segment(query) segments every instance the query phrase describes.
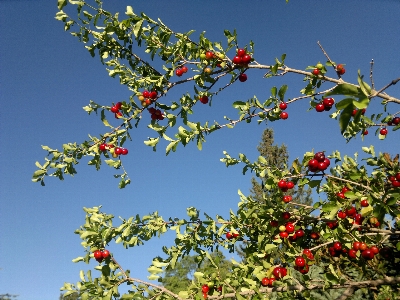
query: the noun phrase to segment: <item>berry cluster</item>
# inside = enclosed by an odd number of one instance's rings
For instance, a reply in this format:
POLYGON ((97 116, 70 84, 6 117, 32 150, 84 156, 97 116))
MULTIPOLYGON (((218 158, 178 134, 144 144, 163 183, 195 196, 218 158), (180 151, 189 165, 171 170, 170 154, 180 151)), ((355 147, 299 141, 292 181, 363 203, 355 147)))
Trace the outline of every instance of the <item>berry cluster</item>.
POLYGON ((100 263, 105 259, 109 257, 110 256, 110 252, 108 250, 104 250, 100 251, 101 250, 95 250, 93 254, 95 259, 100 263))
POLYGON ((142 96, 141 94, 138 98, 141 103, 143 107, 146 107, 150 105, 154 102, 155 102, 158 96, 158 95, 157 91, 152 91, 150 92, 146 90, 142 92, 142 96))
MULTIPOLYGON (((352 114, 352 116, 355 116, 358 112, 358 110, 357 109, 353 109, 352 114)), ((362 109, 361 112, 362 115, 364 115, 366 111, 366 109, 362 109)))
POLYGON ((272 273, 273 277, 267 278, 269 277, 264 277, 261 281, 261 285, 266 287, 267 286, 271 287, 273 286, 273 282, 278 279, 278 280, 286 276, 287 274, 287 269, 284 267, 275 267, 272 273))
POLYGON ((159 109, 156 109, 152 107, 147 110, 149 111, 151 115, 151 119, 154 120, 163 120, 164 118, 164 117, 162 113, 159 109))
POLYGON ((326 170, 329 166, 330 165, 330 161, 327 157, 326 159, 324 152, 318 152, 313 156, 315 157, 308 162, 308 167, 309 171, 313 172, 317 172, 326 170))
POLYGON ((175 74, 179 77, 181 77, 183 74, 188 72, 188 69, 185 65, 180 68, 177 68, 175 72, 175 74))
POLYGON ((288 118, 288 113, 286 112, 284 112, 284 109, 285 111, 287 107, 287 103, 283 102, 282 101, 279 105, 279 107, 282 111, 280 114, 280 118, 285 120, 286 119, 288 118))
POLYGON ((361 253, 361 256, 366 260, 372 260, 376 254, 382 252, 381 254, 383 257, 386 253, 386 249, 388 248, 382 248, 380 252, 379 248, 377 246, 373 246, 369 247, 366 243, 357 241, 353 242, 353 245, 351 249, 349 249, 343 248, 342 244, 340 242, 336 241, 328 250, 331 256, 334 257, 338 257, 342 254, 347 254, 350 259, 356 259, 358 251, 362 252, 361 253))
POLYGON ((246 50, 241 48, 237 50, 237 54, 232 60, 233 63, 237 65, 241 65, 244 66, 248 64, 252 61, 252 57, 246 51, 246 50))
MULTIPOLYGON (((203 286, 202 284, 202 290, 203 298, 206 299, 207 299, 209 291, 210 291, 210 286, 208 284, 204 284, 203 286)), ((213 288, 219 292, 222 292, 222 286, 214 286, 213 288)))
POLYGON ((122 103, 120 102, 118 102, 110 108, 111 109, 109 110, 115 114, 115 118, 118 119, 122 117, 122 113, 118 110, 120 110, 122 106, 122 103))
POLYGON ((388 178, 391 183, 393 187, 400 187, 400 173, 398 173, 394 176, 389 176, 389 178, 388 178))
POLYGON ((303 255, 301 256, 296 257, 295 262, 295 266, 294 268, 298 271, 303 274, 307 274, 309 270, 309 266, 305 258, 307 258, 307 260, 314 260, 314 257, 311 251, 312 250, 306 249, 303 250, 303 255))
MULTIPOLYGON (((286 192, 294 187, 294 183, 291 181, 287 182, 287 181, 282 179, 278 182, 278 186, 282 192, 286 192)), ((292 201, 292 196, 290 195, 284 195, 282 199, 285 203, 290 203, 288 202, 292 201)))
POLYGON ((226 233, 226 237, 229 241, 230 240, 234 238, 238 238, 240 234, 239 233, 228 232, 226 233))
POLYGON ((312 74, 316 76, 320 75, 321 73, 322 75, 321 70, 323 69, 323 65, 320 63, 318 63, 315 67, 315 69, 313 69, 312 74))
POLYGON ((329 111, 331 109, 335 102, 333 98, 324 98, 320 103, 315 106, 315 110, 318 112, 329 111))
POLYGON ((114 145, 110 144, 103 143, 99 145, 99 149, 101 152, 105 152, 109 149, 113 156, 114 157, 116 157, 120 155, 127 155, 128 153, 128 149, 120 147, 116 147, 114 150, 114 145))
POLYGON ((336 72, 340 75, 346 74, 345 73, 346 71, 343 64, 338 64, 336 67, 336 72))

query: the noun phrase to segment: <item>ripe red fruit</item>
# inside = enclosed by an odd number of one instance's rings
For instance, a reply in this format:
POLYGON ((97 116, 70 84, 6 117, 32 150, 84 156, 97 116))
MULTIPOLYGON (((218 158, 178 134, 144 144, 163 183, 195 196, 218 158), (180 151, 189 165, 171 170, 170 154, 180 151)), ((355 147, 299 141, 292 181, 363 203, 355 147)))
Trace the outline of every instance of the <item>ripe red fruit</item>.
POLYGON ((369 132, 367 131, 369 130, 365 130, 363 133, 364 137, 366 134, 367 136, 369 132))
POLYGON ((393 181, 392 182, 392 186, 395 187, 400 187, 400 181, 396 180, 395 180, 393 181))
POLYGON ((247 75, 243 73, 241 74, 240 74, 238 78, 240 82, 243 82, 247 81, 247 75))
POLYGON ((273 285, 273 283, 276 279, 272 277, 269 279, 269 286, 272 287, 273 285))
POLYGON ((308 165, 309 167, 314 169, 318 169, 319 162, 315 159, 311 159, 308 163, 308 165))
POLYGON ((99 145, 99 150, 103 152, 106 151, 107 144, 103 144, 105 143, 99 145))
POLYGON ((341 191, 344 193, 345 193, 351 190, 345 186, 346 187, 343 187, 341 191))
POLYGON ((315 108, 317 112, 322 112, 326 109, 325 108, 324 104, 320 103, 316 105, 315 108))
POLYGON ((359 250, 361 242, 355 241, 357 242, 353 242, 353 248, 355 251, 359 250))
POLYGON ((280 114, 280 118, 285 120, 286 119, 288 118, 288 113, 287 112, 283 112, 280 114))
POLYGON ((265 277, 261 280, 261 285, 265 287, 266 286, 268 286, 270 282, 269 278, 265 277))
POLYGON ((334 242, 333 247, 336 251, 341 251, 342 249, 342 244, 339 242, 334 242))
POLYGON ((338 74, 343 75, 345 73, 345 69, 343 65, 342 64, 338 64, 336 67, 336 70, 338 74))
POLYGON ((214 57, 214 53, 210 51, 207 51, 205 55, 206 55, 206 59, 209 60, 210 60, 214 57))
POLYGON ((118 102, 114 105, 118 110, 121 109, 122 105, 122 103, 120 102, 118 102))
POLYGON ((323 171, 327 169, 328 167, 328 165, 324 162, 320 162, 318 165, 318 169, 321 171, 323 171))
POLYGON ((114 152, 114 153, 118 155, 122 154, 122 148, 118 147, 117 147, 114 152))
POLYGON ((289 236, 288 232, 284 231, 282 232, 280 232, 279 235, 281 238, 287 238, 289 236))
POLYGON ((274 220, 270 221, 270 225, 273 227, 277 227, 278 226, 278 222, 279 221, 274 220))
POLYGON ((290 195, 286 195, 283 197, 283 201, 286 203, 290 203, 288 202, 292 201, 292 196, 290 195))
POLYGON ((246 54, 246 50, 242 48, 239 48, 237 51, 237 56, 241 57, 245 55, 246 54))
POLYGON ((286 228, 286 232, 291 233, 295 232, 294 231, 294 227, 295 228, 293 224, 291 223, 287 223, 285 227, 286 228))
POLYGON ((292 215, 288 212, 283 212, 282 214, 282 218, 288 220, 291 216, 292 215))
POLYGON ((235 56, 232 60, 233 63, 236 64, 241 64, 242 62, 242 58, 239 56, 235 56))
POLYGON ((120 110, 115 106, 112 106, 110 109, 111 112, 116 113, 120 110))
POLYGON ((247 54, 243 56, 242 59, 242 63, 245 64, 249 64, 251 62, 252 58, 250 55, 247 54))
POLYGON ((310 249, 304 249, 303 252, 303 254, 307 256, 308 259, 313 260, 314 258, 314 257, 310 249))
POLYGON ((121 154, 123 155, 127 155, 128 153, 128 149, 124 148, 122 148, 122 150, 121 154))
POLYGON ((150 93, 150 98, 152 99, 156 99, 158 95, 157 91, 153 91, 151 92, 150 93))
POLYGON ((99 250, 95 250, 93 254, 95 259, 97 260, 95 261, 101 262, 103 259, 102 252, 99 250))
POLYGON ((176 68, 175 74, 179 77, 180 77, 184 74, 183 73, 182 69, 178 68, 177 70, 176 68))
POLYGON ((379 133, 382 135, 387 135, 388 131, 386 128, 382 128, 379 133))
MULTIPOLYGON (((341 211, 339 211, 338 214, 338 218, 343 219, 347 217, 345 216, 347 216, 345 212, 341 211)), ((344 199, 344 194, 343 197, 344 199)), ((342 192, 341 194, 343 194, 342 192)))
POLYGON ((320 238, 320 234, 317 232, 311 232, 310 234, 310 238, 316 240, 318 240, 320 238))
POLYGON ((102 258, 107 259, 105 258, 109 257, 110 253, 108 250, 104 250, 100 253, 102 253, 102 258))
POLYGON ((295 267, 295 269, 299 271, 299 272, 303 274, 307 274, 309 271, 309 267, 306 263, 304 267, 295 267))
POLYGON ((287 188, 290 189, 294 188, 294 183, 290 181, 288 182, 287 183, 287 188))
POLYGON ((316 70, 315 68, 312 72, 312 74, 316 76, 320 74, 320 70, 316 68, 316 70))
POLYGON ((208 294, 203 292, 202 295, 203 293, 203 298, 206 299, 207 299, 208 295, 208 294))
POLYGON ((284 102, 282 102, 279 104, 279 108, 282 110, 286 110, 287 106, 288 105, 284 102))
POLYGON ((304 236, 304 234, 305 234, 303 229, 300 229, 295 232, 296 238, 300 238, 304 236))
POLYGON ((326 222, 327 226, 331 229, 333 230, 334 229, 338 227, 338 222, 336 221, 332 221, 334 222, 326 222))
POLYGON ((357 213, 355 207, 352 207, 348 209, 347 208, 345 212, 347 216, 353 216, 357 213))
POLYGON ((368 247, 366 243, 362 242, 361 242, 359 246, 359 250, 363 251, 367 249, 368 247))
POLYGON ((400 124, 400 117, 396 117, 392 119, 392 123, 395 125, 396 125, 400 124))
POLYGON ((119 110, 116 114, 115 112, 115 118, 118 119, 123 117, 121 112, 119 110))
POLYGON ((361 200, 360 204, 362 207, 366 207, 370 205, 369 204, 367 200, 361 200))
POLYGON ((376 246, 371 246, 370 249, 374 254, 378 254, 379 252, 379 248, 376 246))
POLYGON ((227 232, 226 234, 226 238, 229 240, 233 238, 233 234, 231 232, 227 232))
POLYGON ((287 188, 287 182, 286 181, 282 179, 282 181, 281 179, 278 183, 278 187, 281 189, 287 188))
POLYGON ((181 70, 182 70, 183 73, 187 73, 188 69, 186 66, 182 66, 181 70))
POLYGON ((205 284, 205 285, 202 286, 202 292, 204 293, 208 293, 209 291, 209 286, 205 284))
POLYGON ((149 98, 150 96, 150 92, 146 90, 145 91, 144 90, 142 94, 144 98, 149 98))
POLYGON ((348 252, 348 257, 351 258, 357 258, 357 254, 356 256, 357 251, 353 249, 350 249, 348 252))
POLYGON ((209 100, 208 96, 203 96, 201 97, 200 97, 199 101, 204 104, 207 104, 209 100))
POLYGON ((295 261, 295 265, 299 267, 304 267, 306 263, 305 259, 301 256, 297 256, 299 257, 296 257, 295 261))
POLYGON ((297 237, 295 233, 294 234, 289 236, 288 238, 290 242, 295 242, 297 239, 297 237))
POLYGON ((354 217, 354 221, 358 224, 360 225, 362 223, 363 219, 362 215, 360 214, 355 214, 354 217))
POLYGON ((316 154, 315 152, 314 159, 315 159, 319 162, 324 162, 325 160, 325 156, 324 152, 317 152, 316 154))
POLYGON ((369 260, 373 259, 375 254, 369 249, 364 249, 366 250, 363 250, 361 254, 364 259, 369 260))
POLYGON ((397 173, 395 176, 396 180, 400 181, 400 173, 397 173))
POLYGON ((273 274, 277 279, 285 277, 287 274, 287 272, 286 268, 282 267, 277 267, 273 270, 273 274))
POLYGON ((332 107, 334 103, 334 99, 332 98, 324 98, 323 101, 323 105, 326 107, 332 107))

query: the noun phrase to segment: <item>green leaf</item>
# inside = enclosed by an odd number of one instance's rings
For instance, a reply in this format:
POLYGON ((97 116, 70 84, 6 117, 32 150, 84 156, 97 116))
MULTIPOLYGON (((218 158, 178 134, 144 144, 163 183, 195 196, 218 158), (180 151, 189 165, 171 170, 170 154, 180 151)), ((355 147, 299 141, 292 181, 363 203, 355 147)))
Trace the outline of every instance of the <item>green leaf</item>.
POLYGON ((358 70, 358 82, 361 90, 366 97, 368 97, 370 95, 371 91, 371 89, 369 85, 362 80, 363 76, 360 74, 360 70, 358 70))
POLYGON ((367 98, 363 98, 358 101, 354 99, 353 101, 353 105, 359 109, 363 109, 368 107, 370 100, 366 97, 367 98))
POLYGON ((341 110, 349 106, 353 106, 353 100, 355 99, 351 98, 346 98, 338 102, 335 106, 338 110, 341 110))
POLYGON ((141 32, 141 27, 143 23, 144 20, 143 19, 139 21, 135 24, 133 31, 133 32, 136 38, 137 37, 138 37, 140 30, 141 32))
POLYGON ((277 89, 275 86, 271 88, 271 94, 275 99, 277 94, 277 89))
POLYGON ((352 106, 347 106, 342 112, 340 115, 339 120, 339 124, 342 135, 346 130, 352 116, 353 108, 352 106))
POLYGON ((288 86, 287 85, 283 85, 279 90, 278 94, 281 101, 285 100, 284 99, 284 96, 288 88, 288 86))
POLYGON ((354 96, 358 96, 359 94, 359 89, 355 86, 350 84, 344 83, 343 84, 339 84, 331 91, 327 92, 324 96, 324 97, 332 95, 341 95, 354 96))
POLYGON ((67 4, 68 3, 67 0, 58 0, 57 3, 58 9, 60 10, 64 9, 62 8, 65 7, 67 4))
POLYGON ((85 260, 84 259, 84 257, 78 257, 74 259, 71 261, 75 263, 77 262, 85 260))
POLYGON ((131 6, 127 6, 127 11, 124 13, 129 16, 134 16, 135 15, 133 11, 133 8, 131 6))

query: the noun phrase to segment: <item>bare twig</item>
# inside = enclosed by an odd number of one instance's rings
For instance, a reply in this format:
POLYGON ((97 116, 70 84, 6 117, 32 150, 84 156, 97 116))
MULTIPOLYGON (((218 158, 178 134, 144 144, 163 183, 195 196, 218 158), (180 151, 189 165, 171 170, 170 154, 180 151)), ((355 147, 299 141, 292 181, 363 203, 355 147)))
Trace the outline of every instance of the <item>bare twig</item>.
POLYGON ((370 63, 370 74, 371 88, 374 89, 375 89, 373 77, 373 72, 374 60, 372 59, 370 63))

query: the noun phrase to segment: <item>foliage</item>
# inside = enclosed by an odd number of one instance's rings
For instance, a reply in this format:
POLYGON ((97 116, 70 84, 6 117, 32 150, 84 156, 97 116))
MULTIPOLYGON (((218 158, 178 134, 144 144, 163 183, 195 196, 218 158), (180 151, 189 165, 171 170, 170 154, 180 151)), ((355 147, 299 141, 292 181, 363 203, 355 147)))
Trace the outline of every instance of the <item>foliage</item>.
MULTIPOLYGON (((357 153, 352 157, 334 151, 330 154, 309 152, 290 163, 285 159, 272 165, 262 154, 253 163, 242 153, 236 159, 225 152, 221 161, 227 166, 243 164, 243 173, 250 171, 262 181, 264 196, 258 197, 246 196, 239 191, 238 211, 230 211, 229 218, 201 216, 194 206, 187 209, 187 218, 163 218, 156 212, 149 215, 124 218, 117 225, 114 216, 101 211, 101 207, 85 208, 86 221, 77 231, 86 254, 72 261, 89 263, 94 257, 93 251, 102 250, 113 240, 126 248, 137 246, 170 230, 176 232, 175 245, 162 248, 164 254, 154 258, 149 268, 149 280, 161 280, 159 274, 175 269, 185 256, 193 252, 196 263, 209 260, 209 269, 192 274, 196 278, 177 294, 163 286, 130 277, 130 271, 121 266, 113 255, 100 259, 95 273, 80 271, 80 281, 75 285, 66 282, 61 289, 66 291, 64 297, 77 292, 82 299, 141 299, 146 297, 159 299, 244 298, 261 299, 267 294, 272 299, 319 298, 353 294, 357 297, 399 297, 398 286, 400 282, 398 229, 400 212, 398 208, 400 193, 396 178, 400 173, 398 156, 375 152, 374 147, 362 147, 364 157, 360 160, 357 153), (277 185, 282 180, 291 180, 300 190, 309 188, 320 195, 312 206, 282 201, 285 192, 277 185), (210 254, 222 248, 234 252, 237 241, 243 243, 244 261, 233 263, 231 271, 224 277, 216 258, 210 254), (353 258, 349 255, 355 241, 378 247, 379 254, 367 256, 358 251, 353 258), (303 229, 305 235, 297 239, 282 235, 289 223, 297 230, 303 229), (320 169, 308 163, 313 159, 322 155, 330 159, 320 169), (263 279, 276 277, 272 286, 262 286, 263 279), (121 296, 118 287, 128 283, 130 290, 121 296), (305 266, 300 268, 295 264, 298 257, 304 258, 305 266), (207 292, 202 291, 202 285, 214 287, 207 292), (340 251, 332 247, 340 242, 340 251), (303 249, 309 249, 311 254, 305 254, 303 249)), ((61 151, 42 146, 49 153, 44 164, 38 163, 32 181, 44 183, 45 176, 55 176, 62 180, 65 174, 75 175, 75 166, 84 157, 90 157, 89 164, 99 169, 103 160, 108 165, 121 171, 119 188, 125 187, 130 181, 117 150, 129 139, 131 130, 135 130, 145 119, 156 136, 144 142, 155 150, 159 142, 166 140, 166 154, 176 151, 179 144, 184 146, 195 141, 200 150, 206 136, 218 130, 254 120, 261 124, 280 120, 282 116, 280 105, 310 99, 310 109, 316 108, 325 98, 334 96, 337 100, 330 117, 338 120, 340 131, 347 141, 368 129, 375 128, 380 140, 387 138, 381 128, 390 126, 394 131, 400 128, 400 124, 393 121, 396 115, 388 112, 400 100, 386 93, 400 78, 379 89, 366 83, 360 71, 354 83, 343 80, 343 66, 333 62, 319 43, 320 48, 328 61, 324 64, 311 65, 303 71, 286 66, 284 53, 269 66, 256 62, 253 42, 243 49, 250 57, 247 63, 236 63, 231 58, 239 47, 235 31, 225 30, 226 43, 210 42, 202 32, 197 42, 191 39, 192 30, 186 33, 174 32, 159 20, 154 20, 143 13, 137 16, 129 5, 122 20, 104 9, 100 0, 93 5, 83 1, 59 0, 56 18, 64 23, 64 28, 81 41, 92 56, 98 55, 111 77, 116 77, 133 92, 130 99, 110 106, 90 102, 84 109, 90 114, 98 114, 109 131, 80 143, 64 144, 61 151), (270 97, 262 103, 256 96, 245 101, 237 101, 232 104, 239 114, 238 120, 227 118, 227 124, 195 122, 196 105, 208 102, 211 107, 216 95, 237 82, 247 79, 243 75, 253 69, 266 69, 265 78, 286 76, 289 72, 301 76, 305 84, 300 96, 290 99, 285 96, 288 86, 272 87, 270 97), (167 99, 169 90, 187 84, 194 93, 186 93, 177 101, 167 99), (363 112, 374 98, 382 100, 382 105, 369 117, 363 112), (176 70, 188 66, 193 75, 175 80, 176 70), (77 8, 77 20, 72 19, 65 11, 68 2, 77 8), (122 123, 114 128, 107 120, 110 110, 122 123), (144 90, 154 92, 154 97, 148 97, 144 90), (146 109, 151 113, 151 118, 145 117, 146 109), (144 48, 143 55, 135 52, 144 48)))

